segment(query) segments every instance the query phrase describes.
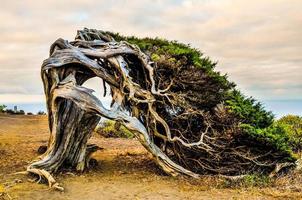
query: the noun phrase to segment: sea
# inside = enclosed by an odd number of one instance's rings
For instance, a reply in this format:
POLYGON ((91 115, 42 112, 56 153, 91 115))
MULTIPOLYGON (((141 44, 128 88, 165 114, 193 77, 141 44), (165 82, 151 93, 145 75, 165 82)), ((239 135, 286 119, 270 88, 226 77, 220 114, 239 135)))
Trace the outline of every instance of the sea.
MULTIPOLYGON (((302 100, 266 100, 262 101, 263 104, 266 109, 272 111, 277 119, 288 114, 297 115, 302 116, 302 100)), ((34 114, 40 111, 44 111, 45 112, 47 111, 45 103, 16 103, 14 104, 4 104, 8 107, 6 108, 13 109, 16 105, 18 110, 23 110, 27 113, 28 112, 34 113, 34 114)), ((104 106, 108 108, 108 107, 109 103, 109 102, 104 103, 108 105, 104 106)))

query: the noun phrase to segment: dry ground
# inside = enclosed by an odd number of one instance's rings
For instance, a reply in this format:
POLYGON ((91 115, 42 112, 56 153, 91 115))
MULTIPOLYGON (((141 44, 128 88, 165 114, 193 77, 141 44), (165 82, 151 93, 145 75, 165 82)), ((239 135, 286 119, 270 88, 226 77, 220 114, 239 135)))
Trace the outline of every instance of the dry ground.
POLYGON ((90 142, 95 143, 104 148, 104 150, 94 153, 94 158, 98 161, 98 165, 92 169, 81 174, 73 174, 69 172, 63 172, 56 175, 57 181, 65 187, 65 192, 60 192, 51 190, 44 184, 39 184, 30 181, 33 177, 26 175, 16 175, 15 172, 24 171, 26 166, 38 156, 37 149, 39 146, 47 143, 48 135, 48 131, 47 120, 45 116, 24 116, 0 115, 0 199, 61 199, 87 199, 91 200, 96 199, 248 199, 302 199, 301 189, 294 187, 280 187, 272 186, 263 188, 257 187, 225 188, 223 180, 216 178, 206 177, 199 180, 192 180, 180 177, 176 178, 170 177, 163 174, 152 161, 148 154, 136 140, 122 139, 109 139, 101 138, 97 135, 92 138, 90 142))

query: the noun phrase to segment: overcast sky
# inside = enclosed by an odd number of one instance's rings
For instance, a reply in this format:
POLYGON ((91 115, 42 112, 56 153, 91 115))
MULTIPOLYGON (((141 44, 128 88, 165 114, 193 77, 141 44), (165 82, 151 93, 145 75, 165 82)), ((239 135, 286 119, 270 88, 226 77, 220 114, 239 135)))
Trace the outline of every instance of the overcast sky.
POLYGON ((49 46, 59 37, 69 40, 73 40, 77 30, 86 27, 113 31, 128 35, 155 37, 160 37, 191 44, 219 63, 217 69, 229 75, 231 81, 235 81, 241 90, 247 95, 251 95, 262 101, 273 100, 302 100, 302 0, 296 0, 190 0, 147 0, 115 0, 111 1, 99 0, 74 0, 70 1, 36 0, 17 1, 9 0, 1 0, 0 16, 0 102, 4 103, 11 102, 44 102, 42 83, 40 77, 40 66, 42 62, 48 55, 49 46))

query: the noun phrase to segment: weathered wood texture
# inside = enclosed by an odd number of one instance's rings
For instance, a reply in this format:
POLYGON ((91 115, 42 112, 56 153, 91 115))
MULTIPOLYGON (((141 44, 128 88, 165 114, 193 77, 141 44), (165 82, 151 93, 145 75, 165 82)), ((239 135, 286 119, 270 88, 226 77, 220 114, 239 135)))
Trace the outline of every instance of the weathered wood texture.
POLYGON ((143 145, 154 157, 161 168, 168 173, 174 175, 181 173, 196 177, 199 176, 172 161, 165 153, 151 141, 150 134, 147 127, 146 121, 138 118, 139 116, 134 114, 136 104, 146 104, 150 110, 150 114, 157 120, 162 122, 169 132, 169 128, 161 118, 153 110, 152 104, 156 100, 152 95, 165 95, 163 90, 156 89, 155 83, 153 77, 153 62, 135 46, 133 46, 125 42, 118 43, 114 42, 112 38, 103 38, 93 41, 86 41, 79 31, 76 41, 70 42, 59 38, 51 47, 50 53, 50 57, 43 62, 41 72, 47 104, 49 123, 49 128, 51 133, 46 153, 41 156, 41 160, 34 162, 28 167, 28 171, 43 176, 49 180, 50 187, 55 183, 50 174, 57 171, 62 166, 71 166, 82 172, 87 166, 91 149, 87 147, 87 141, 90 137, 101 116, 122 122, 128 129, 132 131, 143 145), (102 102, 93 95, 92 90, 80 86, 88 79, 96 76, 102 79, 111 86, 111 92, 113 99, 111 110, 107 110, 102 104, 102 102), (125 54, 134 56, 137 61, 137 66, 143 70, 146 81, 151 83, 150 91, 142 88, 132 80, 129 74, 129 69, 126 62, 123 57, 125 54), (125 108, 126 101, 135 107, 131 110, 125 108))
POLYGON ((237 124, 229 120, 226 110, 212 94, 220 94, 216 91, 202 91, 203 87, 210 87, 216 84, 215 80, 211 80, 202 69, 177 66, 170 69, 164 69, 159 67, 144 53, 136 46, 123 41, 117 42, 105 32, 87 29, 78 32, 75 41, 69 42, 60 38, 51 46, 50 57, 43 62, 41 72, 47 104, 50 134, 48 148, 38 161, 32 163, 27 170, 32 173, 37 174, 47 179, 50 186, 60 188, 50 174, 62 167, 69 166, 81 171, 88 167, 90 154, 98 148, 94 145, 87 145, 88 140, 101 117, 105 117, 119 122, 132 131, 145 148, 153 155, 156 163, 167 173, 173 175, 184 174, 196 178, 205 172, 220 174, 237 175, 246 170, 254 170, 258 167, 271 169, 277 164, 271 159, 270 150, 259 151, 245 145, 236 145, 236 134, 237 124), (92 94, 92 90, 81 86, 84 82, 93 77, 98 77, 110 86, 110 93, 112 97, 112 104, 109 110, 105 108, 100 100, 92 94), (210 110, 203 110, 205 100, 217 101, 210 110), (209 99, 203 100, 201 94, 205 95, 210 94, 209 99))

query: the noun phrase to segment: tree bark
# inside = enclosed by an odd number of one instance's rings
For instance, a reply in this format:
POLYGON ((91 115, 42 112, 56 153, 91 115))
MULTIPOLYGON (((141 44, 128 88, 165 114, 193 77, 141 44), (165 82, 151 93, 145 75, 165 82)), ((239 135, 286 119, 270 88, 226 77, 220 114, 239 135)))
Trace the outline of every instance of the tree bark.
POLYGON ((153 156, 156 163, 167 173, 174 176, 181 174, 196 178, 204 171, 220 174, 233 174, 247 167, 254 169, 258 167, 272 168, 277 162, 269 160, 270 152, 264 154, 257 150, 253 151, 247 146, 234 146, 234 136, 232 132, 236 132, 236 126, 231 123, 227 123, 227 113, 222 104, 215 105, 212 115, 200 108, 201 101, 195 96, 191 97, 193 84, 204 84, 204 80, 190 81, 190 77, 202 79, 201 71, 195 71, 188 67, 184 73, 189 80, 185 82, 182 78, 182 74, 173 77, 169 80, 160 78, 156 64, 136 46, 123 41, 117 42, 104 32, 86 29, 83 31, 79 31, 75 41, 69 42, 60 38, 50 47, 50 57, 43 62, 41 72, 47 104, 50 135, 47 151, 27 168, 28 172, 36 174, 47 179, 50 187, 62 189, 55 181, 51 174, 63 167, 69 166, 81 172, 88 166, 91 153, 99 149, 96 145, 88 145, 87 142, 101 117, 111 119, 121 123, 134 134, 141 143, 153 156), (109 85, 112 98, 111 109, 106 109, 100 100, 92 94, 93 90, 83 87, 83 83, 92 77, 98 77, 109 85), (179 92, 179 87, 186 87, 186 92, 179 92), (196 105, 190 102, 196 101, 196 105), (189 84, 191 88, 185 86, 189 84))

